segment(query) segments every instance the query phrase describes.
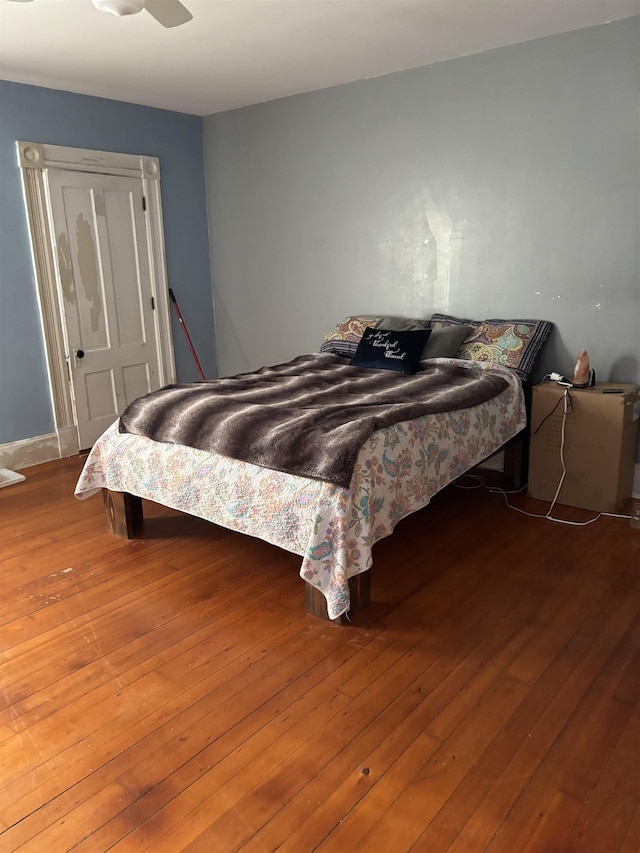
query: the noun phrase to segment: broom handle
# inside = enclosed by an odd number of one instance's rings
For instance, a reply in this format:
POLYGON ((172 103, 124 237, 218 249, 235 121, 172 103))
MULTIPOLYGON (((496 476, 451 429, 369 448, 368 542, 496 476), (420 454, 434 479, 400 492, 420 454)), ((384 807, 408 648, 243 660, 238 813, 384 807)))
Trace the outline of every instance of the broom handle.
POLYGON ((198 371, 202 381, 206 381, 203 371, 197 356, 196 352, 185 324, 179 307, 177 301, 171 288, 169 288, 169 295, 179 321, 181 325, 198 371))

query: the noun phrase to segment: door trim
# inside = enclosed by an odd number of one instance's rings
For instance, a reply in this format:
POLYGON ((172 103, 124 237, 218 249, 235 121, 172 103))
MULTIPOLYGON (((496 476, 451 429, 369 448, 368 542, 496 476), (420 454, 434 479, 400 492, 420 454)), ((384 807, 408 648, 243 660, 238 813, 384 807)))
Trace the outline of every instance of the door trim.
POLYGON ((53 249, 54 243, 48 212, 46 169, 58 169, 134 177, 141 180, 146 203, 146 223, 152 291, 156 308, 154 315, 159 353, 160 385, 176 382, 175 362, 172 337, 160 188, 159 158, 73 148, 17 140, 16 149, 21 175, 40 311, 54 420, 60 458, 77 453, 79 449, 77 427, 67 366, 67 351, 53 249))

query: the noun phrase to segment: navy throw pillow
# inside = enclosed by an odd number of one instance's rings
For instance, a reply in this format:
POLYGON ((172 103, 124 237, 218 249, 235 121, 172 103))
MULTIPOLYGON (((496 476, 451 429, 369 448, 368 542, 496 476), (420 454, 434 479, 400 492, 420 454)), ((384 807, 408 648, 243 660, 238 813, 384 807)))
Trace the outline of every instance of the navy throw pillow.
POLYGON ((363 367, 392 370, 408 374, 414 374, 418 368, 422 352, 431 332, 427 329, 404 331, 396 331, 367 327, 351 360, 351 365, 363 367))

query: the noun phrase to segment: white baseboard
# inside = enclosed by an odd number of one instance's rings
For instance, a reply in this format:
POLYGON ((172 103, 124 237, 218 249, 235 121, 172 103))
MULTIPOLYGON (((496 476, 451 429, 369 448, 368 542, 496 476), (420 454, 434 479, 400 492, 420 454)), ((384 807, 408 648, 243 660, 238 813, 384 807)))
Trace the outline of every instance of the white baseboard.
POLYGON ((75 427, 61 429, 59 433, 48 434, 0 445, 0 467, 17 470, 50 461, 71 456, 78 452, 77 432, 75 427))
POLYGON ((65 458, 79 453, 78 432, 75 426, 58 428, 58 434, 59 454, 60 458, 65 458))

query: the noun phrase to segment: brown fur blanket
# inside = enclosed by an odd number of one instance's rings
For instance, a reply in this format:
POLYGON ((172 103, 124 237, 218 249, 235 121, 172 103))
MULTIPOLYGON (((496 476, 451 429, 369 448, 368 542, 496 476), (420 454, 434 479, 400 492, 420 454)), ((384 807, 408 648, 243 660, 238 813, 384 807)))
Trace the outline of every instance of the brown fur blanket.
POLYGON ((504 378, 454 364, 432 362, 412 376, 389 370, 355 368, 344 358, 328 354, 311 354, 298 357, 287 363, 228 378, 185 385, 171 385, 132 401, 120 418, 119 431, 144 435, 156 441, 188 445, 262 466, 349 487, 358 451, 375 430, 424 415, 471 407, 497 396, 508 385, 504 378))

